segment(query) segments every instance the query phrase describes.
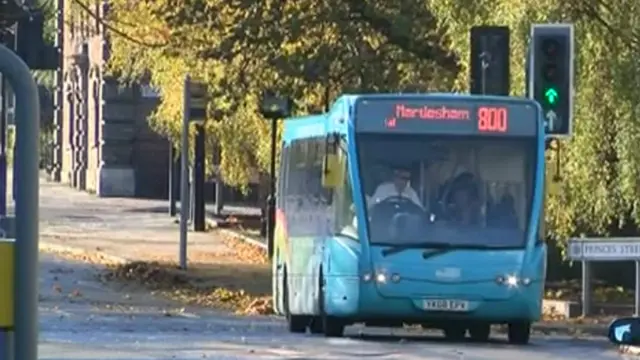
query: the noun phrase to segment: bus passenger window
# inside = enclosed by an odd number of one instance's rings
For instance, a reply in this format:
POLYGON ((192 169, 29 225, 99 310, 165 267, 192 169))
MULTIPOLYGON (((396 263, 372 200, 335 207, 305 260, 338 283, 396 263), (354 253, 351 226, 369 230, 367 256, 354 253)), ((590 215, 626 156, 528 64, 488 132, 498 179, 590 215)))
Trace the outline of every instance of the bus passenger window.
MULTIPOLYGON (((336 211, 335 232, 357 240, 358 238, 357 225, 357 221, 351 183, 347 169, 343 172, 344 176, 343 185, 336 189, 334 193, 334 203, 336 211)), ((348 169, 347 161, 345 161, 345 167, 348 169)))

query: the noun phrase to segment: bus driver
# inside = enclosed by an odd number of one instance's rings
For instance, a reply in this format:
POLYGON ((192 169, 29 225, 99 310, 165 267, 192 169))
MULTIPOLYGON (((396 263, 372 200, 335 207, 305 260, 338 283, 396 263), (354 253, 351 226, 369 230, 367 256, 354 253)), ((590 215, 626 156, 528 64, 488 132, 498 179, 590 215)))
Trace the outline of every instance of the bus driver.
POLYGON ((369 207, 374 204, 379 203, 390 197, 402 197, 411 200, 416 205, 423 209, 423 206, 415 190, 410 185, 410 173, 407 169, 396 168, 393 172, 393 177, 391 181, 381 183, 376 189, 374 193, 367 201, 369 207))

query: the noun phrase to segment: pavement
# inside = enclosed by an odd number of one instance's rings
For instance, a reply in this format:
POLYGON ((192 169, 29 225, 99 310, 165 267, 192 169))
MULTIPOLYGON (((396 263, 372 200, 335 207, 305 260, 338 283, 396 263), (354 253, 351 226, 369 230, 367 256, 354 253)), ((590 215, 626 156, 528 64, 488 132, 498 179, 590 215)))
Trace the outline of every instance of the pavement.
MULTIPOLYGON (((40 224, 41 248, 100 253, 109 258, 126 261, 149 260, 178 260, 179 252, 179 227, 169 215, 167 201, 120 198, 99 198, 91 194, 75 190, 64 185, 48 181, 42 178, 40 184, 40 224)), ((205 232, 194 232, 190 231, 188 235, 188 255, 218 252, 226 249, 220 241, 220 236, 205 232)), ((252 212, 251 208, 231 207, 225 211, 242 212, 252 212)))
MULTIPOLYGON (((601 336, 592 336, 588 330, 579 335, 565 336, 555 332, 565 324, 547 324, 550 328, 536 334, 530 346, 518 347, 505 344, 504 335, 497 334, 495 342, 484 344, 455 344, 443 342, 439 333, 351 327, 344 339, 326 339, 318 336, 289 334, 282 318, 266 316, 236 316, 202 308, 182 307, 139 290, 115 287, 100 280, 100 266, 61 258, 53 253, 89 253, 115 261, 155 260, 178 259, 178 225, 167 215, 167 201, 99 198, 43 179, 41 183, 40 212, 41 226, 40 359, 203 359, 356 359, 364 356, 374 359, 541 359, 619 359, 621 355, 601 336)), ((224 250, 220 232, 195 233, 189 233, 189 256, 196 258, 224 250)))
POLYGON ((454 344, 443 342, 437 334, 371 329, 352 328, 344 339, 327 339, 318 336, 289 334, 280 319, 262 316, 240 317, 199 309, 180 308, 141 292, 119 292, 99 280, 99 266, 63 259, 51 254, 42 254, 40 274, 40 336, 39 349, 40 359, 53 360, 76 360, 199 359, 207 358, 224 360, 263 359, 359 359, 363 357, 382 360, 403 359, 491 360, 573 359, 617 359, 621 358, 605 340, 596 338, 576 338, 551 336, 535 336, 532 345, 519 347, 506 344, 503 337, 496 337, 496 341, 486 344, 454 344))

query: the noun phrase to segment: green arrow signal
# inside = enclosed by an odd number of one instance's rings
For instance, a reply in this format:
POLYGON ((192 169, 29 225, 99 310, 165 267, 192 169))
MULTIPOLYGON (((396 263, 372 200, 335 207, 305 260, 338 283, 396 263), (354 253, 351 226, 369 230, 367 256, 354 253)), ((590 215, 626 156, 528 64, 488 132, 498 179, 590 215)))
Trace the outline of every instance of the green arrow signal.
POLYGON ((545 91, 544 96, 548 104, 552 105, 556 103, 558 99, 559 95, 557 91, 553 88, 550 88, 545 91))

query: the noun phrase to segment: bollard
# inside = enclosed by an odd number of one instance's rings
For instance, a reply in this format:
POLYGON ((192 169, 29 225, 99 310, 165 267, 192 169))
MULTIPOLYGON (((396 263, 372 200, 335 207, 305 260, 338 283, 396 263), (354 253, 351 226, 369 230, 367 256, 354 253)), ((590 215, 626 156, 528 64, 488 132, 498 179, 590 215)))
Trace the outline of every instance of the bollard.
POLYGON ((14 163, 15 228, 14 265, 13 274, 19 274, 19 281, 14 281, 11 293, 15 295, 14 312, 15 319, 19 319, 14 325, 13 341, 15 359, 24 360, 38 360, 38 273, 39 201, 39 156, 40 110, 38 90, 29 68, 12 50, 0 44, 0 71, 9 83, 15 94, 15 113, 16 137, 14 163))
POLYGON ((11 332, 13 331, 14 323, 14 279, 15 240, 11 239, 0 239, 0 360, 13 360, 13 348, 11 332))

